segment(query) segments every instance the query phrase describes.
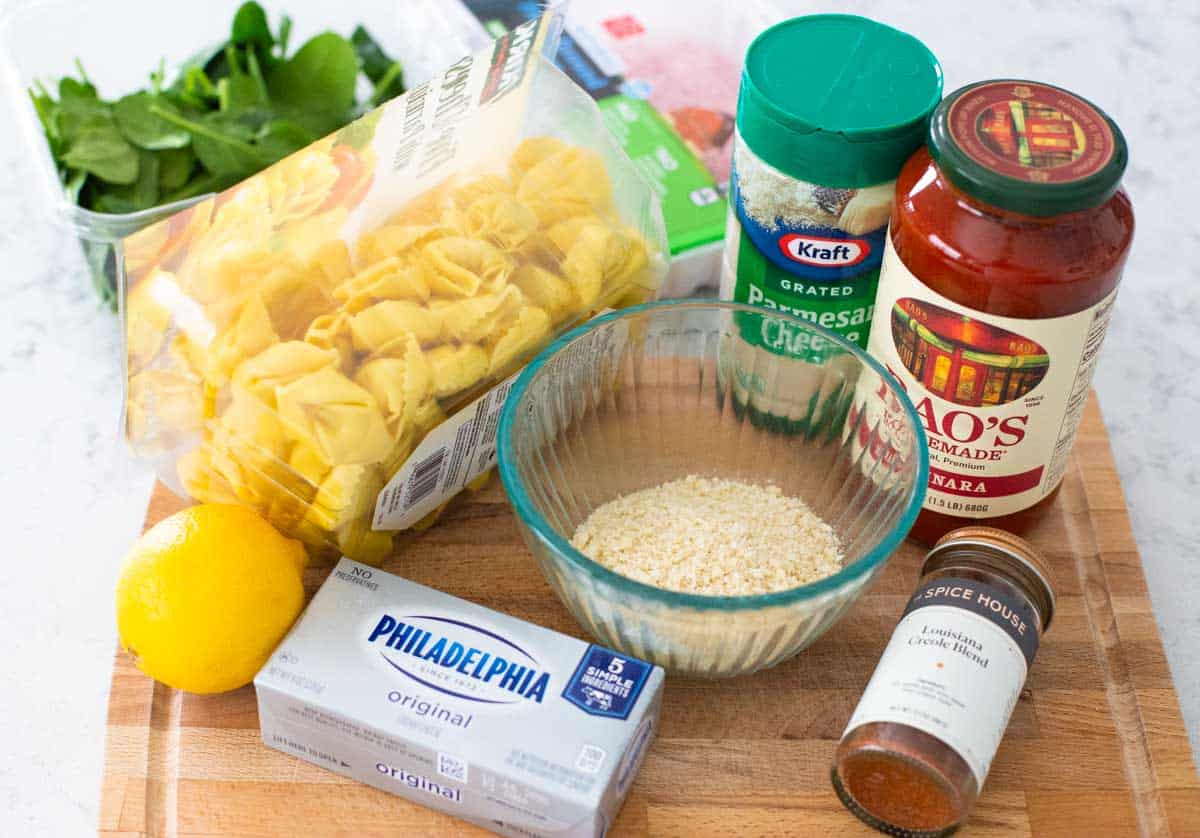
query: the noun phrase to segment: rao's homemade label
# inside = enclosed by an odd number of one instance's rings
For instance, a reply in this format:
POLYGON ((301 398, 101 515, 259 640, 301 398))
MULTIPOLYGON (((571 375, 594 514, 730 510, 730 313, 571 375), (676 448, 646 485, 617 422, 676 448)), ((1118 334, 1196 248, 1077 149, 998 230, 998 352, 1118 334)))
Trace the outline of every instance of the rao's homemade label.
POLYGON ((1056 318, 1022 319, 994 316, 958 304, 928 288, 903 264, 888 241, 877 301, 878 315, 870 332, 869 352, 887 366, 913 402, 924 427, 929 448, 929 488, 924 504, 927 509, 962 517, 986 518, 1020 512, 1049 494, 1061 481, 1089 392, 1099 350, 1111 316, 1115 291, 1096 305, 1074 314, 1056 318))
MULTIPOLYGON (((861 189, 832 188, 796 180, 757 158, 743 142, 736 145, 726 260, 722 281, 722 297, 794 315, 834 332, 865 348, 871 324, 888 217, 894 190, 892 182, 861 189)), ((744 334, 745 339, 778 353, 814 360, 821 359, 827 342, 806 332, 787 333, 778 329, 774 335, 744 334)))
POLYGON ((881 722, 909 725, 937 738, 964 757, 981 787, 1021 691, 1039 642, 1038 616, 1025 602, 981 581, 943 576, 922 584, 913 595, 845 732, 865 724, 881 722))

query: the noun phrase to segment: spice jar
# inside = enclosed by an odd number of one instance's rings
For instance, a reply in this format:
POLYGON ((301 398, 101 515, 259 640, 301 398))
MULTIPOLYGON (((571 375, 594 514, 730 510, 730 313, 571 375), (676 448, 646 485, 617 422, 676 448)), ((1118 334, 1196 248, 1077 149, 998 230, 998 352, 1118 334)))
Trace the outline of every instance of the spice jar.
POLYGON ((917 151, 900 172, 868 349, 899 381, 920 413, 930 448, 929 488, 912 536, 926 543, 966 523, 983 523, 1020 533, 1037 521, 1062 480, 1082 413, 1134 230, 1133 208, 1119 184, 1127 162, 1127 147, 1119 127, 1093 104, 1058 87, 1023 80, 998 80, 972 84, 949 95, 932 113, 927 148, 917 151))
POLYGON ((1008 532, 977 526, 958 529, 939 540, 923 561, 920 580, 843 735, 831 772, 832 784, 843 803, 864 822, 894 836, 937 836, 949 834, 964 822, 979 793, 1055 607, 1054 580, 1048 565, 1031 545, 1008 532))
MULTIPOLYGON (((788 19, 762 32, 747 50, 738 99, 729 218, 721 286, 722 298, 795 314, 866 348, 896 175, 905 161, 923 142, 930 113, 941 97, 942 77, 938 61, 918 39, 879 23, 858 16, 827 14, 788 19)), ((774 353, 819 361, 833 346, 812 332, 775 329, 769 333, 743 333, 746 342, 774 353)))

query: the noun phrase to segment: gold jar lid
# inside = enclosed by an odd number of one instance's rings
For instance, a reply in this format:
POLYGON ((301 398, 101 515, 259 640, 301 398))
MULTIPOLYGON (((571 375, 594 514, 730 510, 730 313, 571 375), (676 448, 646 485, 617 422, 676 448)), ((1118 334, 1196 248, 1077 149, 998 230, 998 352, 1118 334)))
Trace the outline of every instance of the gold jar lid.
POLYGON ((1031 583, 1030 595, 1043 613, 1042 628, 1043 632, 1049 627, 1055 608, 1055 591, 1057 584, 1054 573, 1048 561, 1031 543, 1009 532, 991 527, 972 525, 953 530, 939 539, 924 559, 921 570, 922 575, 933 569, 936 564, 943 562, 951 551, 968 550, 981 551, 1024 571, 1021 575, 1031 583))

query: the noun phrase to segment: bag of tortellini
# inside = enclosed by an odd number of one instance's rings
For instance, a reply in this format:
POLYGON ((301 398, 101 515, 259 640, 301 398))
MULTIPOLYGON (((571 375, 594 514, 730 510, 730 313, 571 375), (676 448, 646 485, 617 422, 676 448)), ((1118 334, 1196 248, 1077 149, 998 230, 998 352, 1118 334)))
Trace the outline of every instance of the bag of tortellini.
POLYGON ((653 299, 665 272, 665 239, 658 199, 616 145, 591 99, 546 59, 558 23, 549 12, 339 131, 235 186, 126 239, 122 246, 127 375, 125 433, 135 452, 153 460, 164 483, 196 501, 247 504, 319 555, 341 554, 376 564, 391 552, 393 532, 429 522, 454 493, 484 478, 495 460, 495 423, 512 377, 528 359, 566 329, 600 311, 653 299))

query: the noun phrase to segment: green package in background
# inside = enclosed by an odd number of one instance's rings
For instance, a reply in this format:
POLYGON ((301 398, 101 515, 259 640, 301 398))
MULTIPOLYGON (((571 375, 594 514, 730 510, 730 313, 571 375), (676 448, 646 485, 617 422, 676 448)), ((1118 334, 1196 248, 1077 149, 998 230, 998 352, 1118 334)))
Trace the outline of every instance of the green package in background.
POLYGON ((720 193, 712 175, 680 137, 672 125, 645 100, 619 94, 597 101, 607 125, 637 167, 657 190, 661 199, 671 254, 675 255, 688 249, 720 239, 724 229, 726 202, 720 193))

